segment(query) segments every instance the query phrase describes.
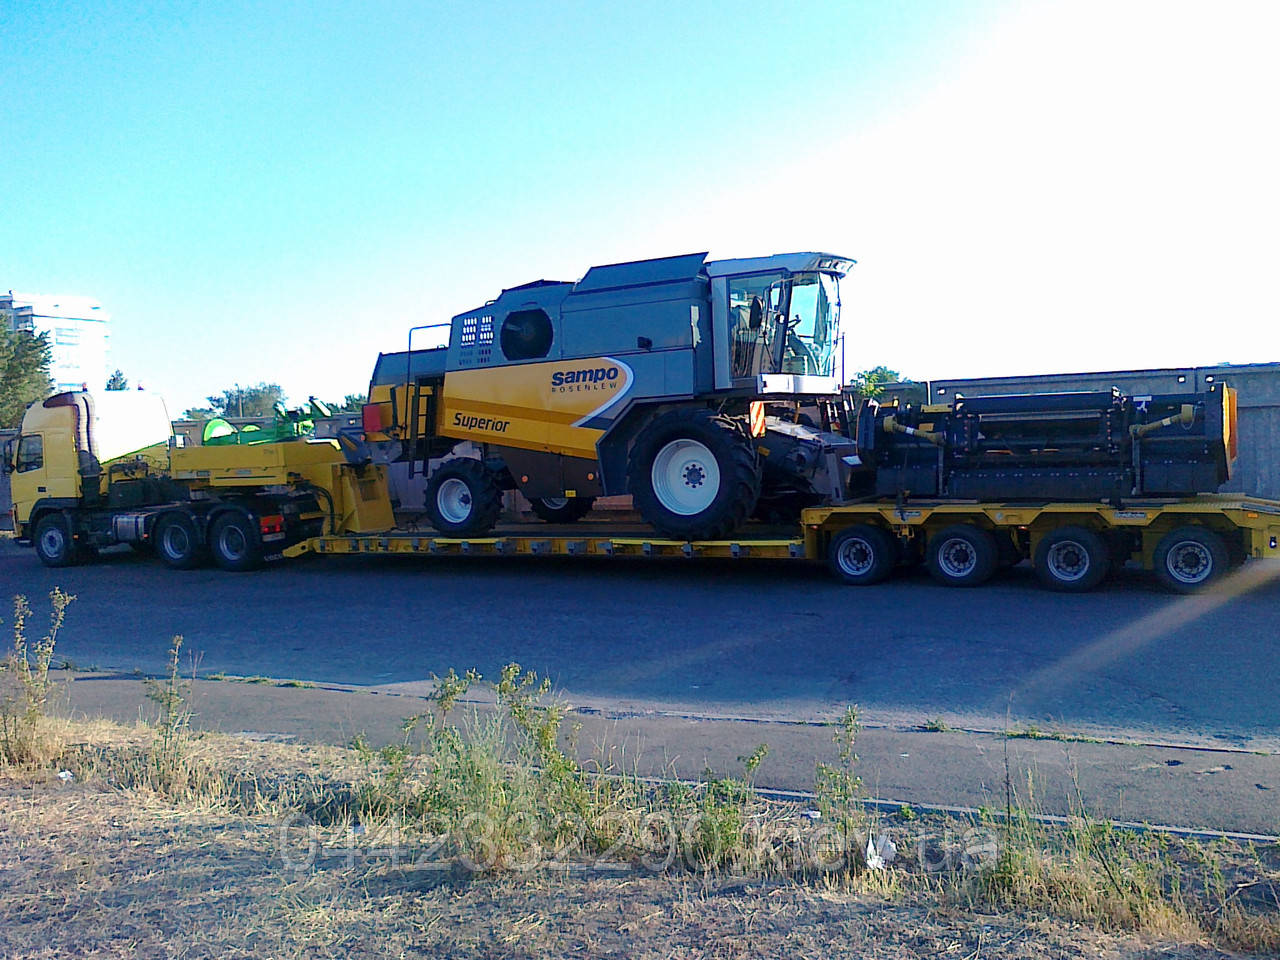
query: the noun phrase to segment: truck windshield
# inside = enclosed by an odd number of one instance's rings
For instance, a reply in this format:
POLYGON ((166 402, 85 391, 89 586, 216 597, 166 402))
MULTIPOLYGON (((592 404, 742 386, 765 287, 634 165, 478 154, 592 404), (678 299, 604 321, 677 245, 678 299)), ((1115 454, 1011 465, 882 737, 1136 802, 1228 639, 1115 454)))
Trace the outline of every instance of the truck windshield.
POLYGON ((838 278, 832 273, 795 274, 791 280, 786 339, 783 352, 781 372, 805 375, 832 376, 834 350, 839 324, 839 301, 838 278))

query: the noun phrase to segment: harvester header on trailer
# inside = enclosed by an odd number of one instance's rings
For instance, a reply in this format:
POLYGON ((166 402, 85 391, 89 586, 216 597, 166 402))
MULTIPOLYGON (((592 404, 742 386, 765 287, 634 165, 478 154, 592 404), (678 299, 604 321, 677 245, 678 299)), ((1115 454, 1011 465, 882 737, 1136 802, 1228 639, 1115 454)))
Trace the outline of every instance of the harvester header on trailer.
POLYGON ((966 499, 1115 501, 1133 497, 1174 497, 1213 492, 1229 480, 1236 455, 1236 394, 1226 384, 1214 384, 1202 393, 1128 396, 1113 391, 953 398, 950 403, 927 405, 866 403, 860 412, 857 431, 859 455, 872 472, 863 478, 864 487, 877 496, 966 499))

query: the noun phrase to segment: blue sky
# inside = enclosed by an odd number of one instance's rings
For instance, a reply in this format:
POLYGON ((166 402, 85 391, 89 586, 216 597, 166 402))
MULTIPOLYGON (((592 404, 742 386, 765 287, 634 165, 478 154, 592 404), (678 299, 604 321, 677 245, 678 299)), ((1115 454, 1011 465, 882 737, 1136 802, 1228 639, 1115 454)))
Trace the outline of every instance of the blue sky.
POLYGON ((181 409, 235 382, 280 381, 294 400, 364 391, 377 351, 401 348, 410 325, 446 319, 530 278, 576 279, 592 264, 706 249, 716 258, 823 248, 861 261, 844 294, 852 366, 886 363, 918 378, 1280 359, 1280 319, 1272 276, 1280 253, 1274 97, 1280 74, 1269 43, 1279 25, 1276 4, 974 2, 515 4, 64 4, 0 1, 0 124, 7 146, 0 158, 0 288, 95 296, 113 315, 112 362, 181 409))

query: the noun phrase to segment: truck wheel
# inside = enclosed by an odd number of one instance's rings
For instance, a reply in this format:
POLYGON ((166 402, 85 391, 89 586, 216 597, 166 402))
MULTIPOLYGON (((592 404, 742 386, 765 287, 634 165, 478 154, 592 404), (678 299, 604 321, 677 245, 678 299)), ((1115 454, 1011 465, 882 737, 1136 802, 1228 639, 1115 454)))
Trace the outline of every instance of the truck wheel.
POLYGON ((1222 537, 1208 528, 1199 526, 1184 526, 1173 530, 1164 536, 1157 545, 1153 557, 1156 576, 1163 585, 1175 592, 1192 593, 1213 581, 1225 572, 1229 563, 1229 554, 1222 537))
POLYGON ((549 523, 571 523, 582 519, 592 508, 595 498, 591 497, 562 497, 560 498, 530 498, 530 505, 533 512, 542 520, 549 523))
POLYGON ((1040 540, 1034 560, 1035 571, 1042 584, 1051 589, 1063 592, 1084 592, 1096 588, 1111 570, 1111 553, 1103 537, 1086 527, 1067 526, 1051 531, 1040 540))
POLYGON ((841 531, 830 539, 827 555, 828 566, 835 575, 845 583, 856 585, 870 585, 886 579, 893 571, 899 559, 899 548, 895 538, 882 528, 869 524, 856 524, 841 531))
POLYGON ((943 529, 929 538, 926 558, 929 572, 938 582, 948 586, 970 587, 983 583, 993 575, 997 565, 999 553, 994 537, 989 531, 971 524, 959 524, 943 529))
POLYGON ((641 432, 632 449, 628 466, 628 483, 636 508, 647 522, 668 538, 684 540, 721 540, 742 525, 755 508, 760 493, 761 473, 756 454, 748 438, 730 419, 703 408, 681 408, 659 416, 641 432))
POLYGON ((187 570, 200 566, 205 558, 205 552, 191 519, 179 514, 172 514, 161 518, 157 521, 152 537, 152 543, 157 554, 166 565, 174 569, 187 570))
POLYGON ((209 542, 215 564, 221 569, 234 572, 242 572, 257 568, 262 562, 262 550, 259 530, 253 519, 237 512, 228 512, 220 515, 210 527, 209 542))
POLYGON ((492 530, 501 513, 501 493, 493 472, 480 461, 473 459, 455 459, 442 464, 430 477, 425 489, 425 508, 434 528, 445 535, 462 537, 480 536, 492 530))
POLYGON ((55 568, 73 565, 79 560, 79 553, 72 538, 67 521, 61 515, 49 514, 40 519, 35 527, 34 543, 36 554, 45 566, 55 568))

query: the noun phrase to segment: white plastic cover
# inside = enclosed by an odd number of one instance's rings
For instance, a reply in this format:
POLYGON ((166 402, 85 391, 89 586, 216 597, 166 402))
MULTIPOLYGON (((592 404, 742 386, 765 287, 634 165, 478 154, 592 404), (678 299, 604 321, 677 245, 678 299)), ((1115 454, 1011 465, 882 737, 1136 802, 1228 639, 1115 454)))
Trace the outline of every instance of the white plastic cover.
POLYGON ((172 434, 172 425, 163 398, 158 395, 142 391, 104 391, 94 393, 94 436, 98 461, 105 463, 157 444, 167 444, 172 434))

